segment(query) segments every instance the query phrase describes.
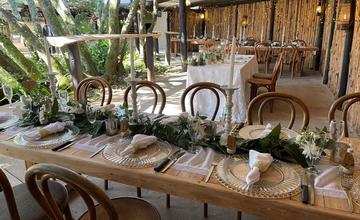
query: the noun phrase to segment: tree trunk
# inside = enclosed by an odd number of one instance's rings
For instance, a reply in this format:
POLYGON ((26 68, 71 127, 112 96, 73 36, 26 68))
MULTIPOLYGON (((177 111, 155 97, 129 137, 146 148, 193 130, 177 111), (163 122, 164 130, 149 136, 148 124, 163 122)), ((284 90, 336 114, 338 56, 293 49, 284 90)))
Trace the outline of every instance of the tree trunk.
MULTIPOLYGON (((52 4, 49 0, 39 0, 40 5, 44 8, 43 12, 46 19, 51 25, 56 35, 61 36, 72 34, 77 34, 74 19, 71 14, 67 6, 67 3, 60 0, 53 0, 54 6, 52 4), (62 19, 61 21, 58 17, 58 13, 62 19)), ((89 74, 94 76, 99 74, 96 68, 96 65, 91 56, 91 53, 86 45, 83 44, 78 47, 80 47, 80 51, 86 65, 89 74)))
MULTIPOLYGON (((121 69, 120 63, 122 63, 124 56, 119 56, 121 52, 126 44, 126 40, 117 40, 117 46, 112 43, 111 43, 106 61, 107 77, 110 78, 115 75, 118 74, 121 69), (118 50, 115 49, 118 48, 118 50)), ((133 19, 136 14, 137 9, 139 5, 139 0, 134 0, 131 5, 128 15, 121 28, 121 34, 125 34, 129 32, 131 25, 133 19)), ((113 14, 110 13, 109 24, 109 28, 110 27, 112 26, 112 22, 110 22, 111 19, 113 14)), ((110 29, 111 31, 115 29, 110 29)), ((120 26, 117 27, 120 28, 120 26)), ((111 5, 110 3, 109 6, 111 5)))
POLYGON ((33 32, 29 29, 27 25, 23 24, 20 24, 16 19, 14 15, 0 7, 0 11, 7 23, 12 27, 15 32, 17 32, 25 39, 26 45, 30 50, 34 51, 38 50, 44 52, 44 46, 42 42, 37 36, 33 34, 33 32))
POLYGON ((36 31, 39 36, 42 36, 42 29, 40 24, 39 23, 38 13, 37 10, 36 5, 34 1, 35 0, 27 0, 28 6, 29 8, 31 21, 32 21, 36 28, 36 31))
POLYGON ((13 60, 24 70, 25 70, 27 75, 31 78, 35 80, 39 79, 41 76, 41 74, 36 65, 30 60, 25 57, 14 45, 9 38, 2 34, 0 34, 0 41, 5 49, 8 55, 10 55, 13 60))
POLYGON ((26 92, 30 92, 36 85, 36 82, 27 76, 26 72, 19 66, 9 57, 1 50, 0 51, 0 67, 1 67, 7 72, 23 86, 26 92))

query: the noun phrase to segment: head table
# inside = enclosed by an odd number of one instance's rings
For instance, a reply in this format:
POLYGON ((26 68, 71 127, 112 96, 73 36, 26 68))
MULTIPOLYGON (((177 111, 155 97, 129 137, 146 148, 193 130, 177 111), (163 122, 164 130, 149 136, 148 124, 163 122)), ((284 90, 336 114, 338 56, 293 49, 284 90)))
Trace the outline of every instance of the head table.
MULTIPOLYGON (((255 56, 251 55, 235 55, 234 78, 234 86, 238 88, 235 92, 233 98, 234 107, 233 108, 233 119, 238 122, 246 121, 246 110, 250 92, 247 81, 253 74, 258 72, 258 65, 255 56)), ((228 85, 230 77, 230 63, 222 63, 220 64, 210 64, 202 66, 188 66, 187 75, 187 87, 195 83, 202 82, 211 82, 223 86, 228 85)), ((211 117, 214 111, 216 100, 215 96, 209 91, 200 91, 195 98, 194 106, 195 112, 198 112, 202 115, 210 116, 211 117)), ((223 113, 223 103, 225 103, 225 97, 220 96, 221 100, 218 117, 223 113)))
MULTIPOLYGON (((172 167, 164 173, 156 173, 152 167, 146 168, 128 168, 115 165, 99 154, 92 158, 93 151, 100 147, 79 148, 71 147, 59 152, 53 151, 49 149, 38 149, 15 145, 12 140, 0 141, 0 154, 34 163, 51 163, 66 167, 80 173, 125 184, 174 195, 190 199, 201 202, 205 202, 228 208, 234 208, 242 211, 248 213, 266 217, 266 219, 290 219, 294 220, 299 219, 360 219, 360 207, 355 205, 352 214, 349 209, 347 199, 328 197, 321 195, 317 195, 314 206, 310 205, 306 205, 301 202, 300 195, 296 195, 286 199, 262 199, 245 196, 235 191, 229 189, 220 184, 215 176, 213 172, 209 181, 205 183, 203 175, 196 174, 178 170, 172 167)), ((354 177, 355 178, 359 177, 360 160, 360 139, 347 139, 343 141, 351 143, 354 149, 355 163, 356 163, 354 177)))

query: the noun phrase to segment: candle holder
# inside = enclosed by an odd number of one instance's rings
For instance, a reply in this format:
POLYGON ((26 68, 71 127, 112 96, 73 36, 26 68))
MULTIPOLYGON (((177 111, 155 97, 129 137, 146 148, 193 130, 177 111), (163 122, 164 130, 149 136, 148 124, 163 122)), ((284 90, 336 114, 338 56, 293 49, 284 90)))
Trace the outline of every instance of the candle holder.
MULTIPOLYGON (((226 91, 226 108, 225 131, 227 135, 230 135, 232 128, 232 114, 233 102, 232 100, 235 90, 239 89, 238 88, 226 86, 224 86, 220 87, 226 91)), ((233 149, 227 148, 227 152, 230 154, 234 154, 235 153, 235 149, 233 149)))
POLYGON ((133 120, 133 121, 137 121, 138 120, 138 116, 137 99, 136 89, 137 81, 139 81, 135 79, 132 79, 128 80, 129 85, 130 83, 131 89, 131 94, 133 110, 132 114, 133 120))

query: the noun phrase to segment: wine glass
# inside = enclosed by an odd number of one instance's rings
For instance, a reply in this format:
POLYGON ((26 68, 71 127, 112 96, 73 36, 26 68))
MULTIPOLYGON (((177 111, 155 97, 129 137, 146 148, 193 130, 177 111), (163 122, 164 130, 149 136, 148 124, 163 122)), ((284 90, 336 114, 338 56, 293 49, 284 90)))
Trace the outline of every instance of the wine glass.
POLYGON ((94 124, 96 121, 96 116, 95 112, 91 106, 87 106, 86 109, 86 114, 87 120, 88 120, 90 124, 94 124))
POLYGON ((67 111, 67 105, 69 101, 69 99, 68 92, 64 90, 60 90, 58 93, 59 97, 60 105, 61 110, 63 111, 67 111))
POLYGON ((2 87, 4 96, 5 96, 9 103, 9 108, 12 108, 12 102, 13 92, 12 87, 11 87, 7 85, 3 84, 2 87))

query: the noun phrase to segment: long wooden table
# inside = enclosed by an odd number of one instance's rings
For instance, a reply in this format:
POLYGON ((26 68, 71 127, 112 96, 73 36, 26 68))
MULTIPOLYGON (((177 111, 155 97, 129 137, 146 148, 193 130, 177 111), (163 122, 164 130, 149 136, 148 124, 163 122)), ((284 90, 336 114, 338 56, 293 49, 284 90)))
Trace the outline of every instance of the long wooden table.
MULTIPOLYGON (((169 169, 165 174, 155 173, 152 168, 136 169, 125 168, 114 165, 99 155, 91 159, 89 157, 91 153, 83 150, 72 148, 59 152, 54 152, 50 150, 40 149, 32 149, 16 145, 8 141, 0 141, 0 154, 28 161, 39 163, 51 163, 60 165, 81 173, 126 184, 166 193, 194 200, 201 202, 205 202, 228 208, 234 208, 244 212, 266 217, 266 219, 290 219, 294 220, 299 219, 322 219, 326 220, 335 219, 360 219, 360 211, 359 207, 355 206, 354 214, 350 212, 346 200, 327 197, 316 195, 316 206, 301 204, 299 195, 286 199, 257 199, 244 196, 236 192, 223 187, 216 179, 213 175, 208 183, 204 183, 203 176, 193 174, 173 169, 169 169)), ((360 147, 360 139, 349 139, 352 144, 360 147)), ((358 170, 355 175, 359 175, 358 170)))

